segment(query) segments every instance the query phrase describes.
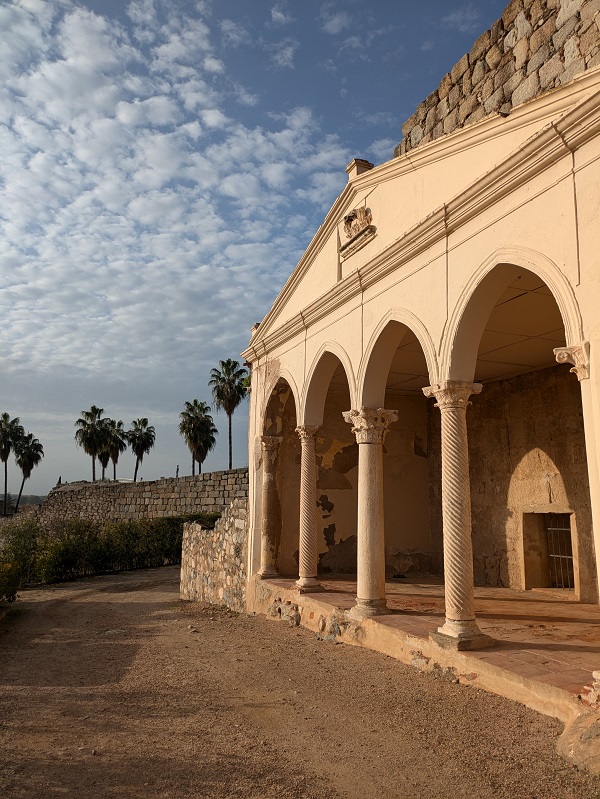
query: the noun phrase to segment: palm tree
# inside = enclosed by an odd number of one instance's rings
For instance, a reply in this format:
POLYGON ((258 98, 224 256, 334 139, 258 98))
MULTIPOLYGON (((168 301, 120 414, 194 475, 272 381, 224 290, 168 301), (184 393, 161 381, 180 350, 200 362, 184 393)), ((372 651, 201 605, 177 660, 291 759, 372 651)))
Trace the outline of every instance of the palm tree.
POLYGON ((78 428, 75 435, 75 440, 77 444, 83 448, 84 452, 92 458, 92 476, 94 483, 96 480, 96 458, 101 450, 103 445, 103 420, 100 419, 105 410, 94 405, 87 411, 81 411, 81 416, 74 425, 78 428))
POLYGON ((195 399, 191 402, 185 402, 184 410, 180 414, 179 432, 183 437, 192 455, 192 476, 195 476, 195 462, 199 463, 199 473, 202 469, 202 464, 208 453, 215 447, 217 431, 210 413, 211 407, 206 403, 195 399))
POLYGON ((127 448, 126 432, 124 428, 123 420, 116 421, 110 418, 107 422, 109 431, 109 438, 108 449, 110 458, 113 464, 113 479, 115 482, 117 478, 116 469, 119 457, 127 448))
POLYGON ((126 438, 136 458, 136 462, 134 476, 134 482, 136 482, 139 465, 142 463, 144 454, 146 454, 153 448, 155 441, 155 430, 153 426, 148 426, 148 418, 140 418, 132 422, 132 428, 126 432, 126 438))
POLYGON ((245 368, 240 367, 238 360, 228 359, 220 362, 220 369, 215 368, 211 370, 209 382, 216 408, 224 410, 228 418, 229 467, 232 468, 232 416, 235 410, 246 396, 246 389, 244 385, 244 379, 248 374, 245 368))
POLYGON ((30 432, 21 437, 14 447, 16 463, 21 470, 23 477, 15 508, 15 513, 17 512, 25 482, 31 475, 33 468, 39 464, 44 455, 43 446, 30 432))
POLYGON ((24 436, 24 430, 18 417, 11 419, 9 413, 5 412, 0 415, 0 459, 4 464, 4 504, 3 513, 6 517, 8 508, 8 495, 7 466, 9 455, 13 449, 24 436))

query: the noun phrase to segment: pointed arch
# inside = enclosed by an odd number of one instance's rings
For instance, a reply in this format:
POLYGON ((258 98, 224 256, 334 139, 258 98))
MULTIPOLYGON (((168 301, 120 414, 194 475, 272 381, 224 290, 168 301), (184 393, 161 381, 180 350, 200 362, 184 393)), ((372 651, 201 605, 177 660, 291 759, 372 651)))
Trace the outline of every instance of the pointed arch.
POLYGON ((567 346, 580 344, 583 338, 581 314, 571 284, 554 262, 542 253, 524 247, 499 248, 471 275, 455 305, 442 340, 440 370, 442 380, 472 381, 474 373, 479 345, 485 325, 498 298, 522 269, 526 269, 536 275, 546 284, 556 302, 563 321, 567 346))
POLYGON ((356 382, 351 361, 345 350, 337 342, 327 341, 320 348, 312 364, 305 382, 300 414, 301 424, 322 425, 326 397, 333 374, 340 364, 344 370, 348 383, 352 407, 356 396, 356 382))
POLYGON ((424 354, 431 385, 438 381, 438 364, 434 343, 424 324, 410 311, 398 308, 392 308, 382 318, 371 337, 361 363, 358 380, 358 405, 369 407, 384 407, 386 384, 394 353, 404 337, 409 331, 416 337, 424 354))

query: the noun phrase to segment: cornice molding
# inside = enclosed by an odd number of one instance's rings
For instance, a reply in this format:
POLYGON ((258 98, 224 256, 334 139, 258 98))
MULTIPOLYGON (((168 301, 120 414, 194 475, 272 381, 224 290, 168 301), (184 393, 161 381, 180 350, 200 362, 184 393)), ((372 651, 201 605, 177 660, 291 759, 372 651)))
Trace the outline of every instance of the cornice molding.
POLYGON ((553 120, 491 170, 414 226, 363 267, 335 284, 332 288, 270 334, 268 329, 341 219, 343 210, 353 201, 357 194, 386 180, 417 168, 459 149, 464 149, 465 141, 488 138, 495 127, 508 125, 513 119, 492 118, 438 140, 396 159, 364 173, 347 185, 338 198, 255 334, 249 346, 241 355, 252 363, 298 332, 314 324, 324 316, 436 243, 442 240, 521 185, 559 161, 565 154, 582 145, 600 131, 600 68, 588 72, 560 90, 556 90, 517 109, 513 113, 520 125, 551 115, 553 120), (577 83, 579 95, 592 88, 597 89, 573 105, 573 88, 577 83), (556 113, 566 107, 567 111, 556 119, 556 113))

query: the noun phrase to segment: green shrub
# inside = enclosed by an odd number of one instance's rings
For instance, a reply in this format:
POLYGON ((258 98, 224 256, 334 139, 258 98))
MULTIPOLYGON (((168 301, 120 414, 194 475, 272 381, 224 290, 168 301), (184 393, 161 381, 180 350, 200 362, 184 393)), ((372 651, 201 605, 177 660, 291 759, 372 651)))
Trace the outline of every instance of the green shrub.
POLYGON ((190 514, 192 515, 101 524, 78 520, 68 520, 55 524, 47 532, 42 532, 34 521, 12 525, 7 530, 5 547, 0 555, 0 592, 3 588, 3 574, 6 578, 6 596, 14 596, 17 589, 30 582, 50 583, 100 574, 177 564, 181 562, 183 522, 197 521, 208 527, 213 527, 220 514, 190 514))

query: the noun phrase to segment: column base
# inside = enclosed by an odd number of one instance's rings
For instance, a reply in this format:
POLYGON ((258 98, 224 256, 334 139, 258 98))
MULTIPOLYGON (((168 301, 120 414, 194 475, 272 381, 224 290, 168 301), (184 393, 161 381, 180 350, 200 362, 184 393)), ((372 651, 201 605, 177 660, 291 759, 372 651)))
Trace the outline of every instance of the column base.
POLYGON ((315 577, 300 577, 294 584, 293 589, 298 591, 300 594, 305 593, 322 592, 325 590, 315 577))
POLYGON ((457 621, 447 619, 444 625, 435 632, 431 633, 429 637, 435 643, 442 648, 447 649, 453 649, 459 651, 470 651, 479 650, 495 646, 495 641, 492 637, 482 633, 475 621, 457 621))
POLYGON ((363 619, 383 615, 388 615, 392 612, 387 606, 385 599, 373 600, 369 600, 356 598, 356 605, 348 612, 348 616, 354 619, 363 619))
POLYGON ((271 579, 276 579, 280 577, 277 571, 272 569, 265 569, 258 572, 258 578, 262 580, 271 579))

